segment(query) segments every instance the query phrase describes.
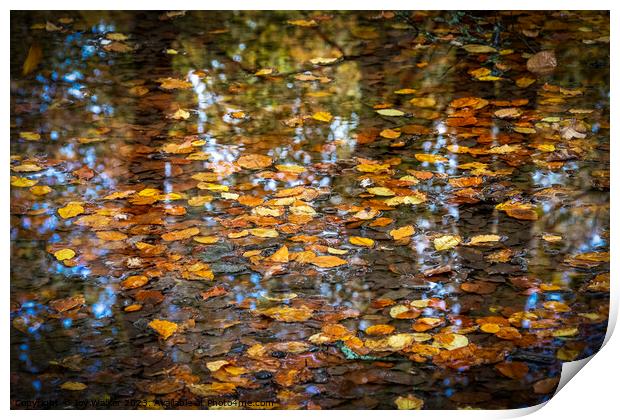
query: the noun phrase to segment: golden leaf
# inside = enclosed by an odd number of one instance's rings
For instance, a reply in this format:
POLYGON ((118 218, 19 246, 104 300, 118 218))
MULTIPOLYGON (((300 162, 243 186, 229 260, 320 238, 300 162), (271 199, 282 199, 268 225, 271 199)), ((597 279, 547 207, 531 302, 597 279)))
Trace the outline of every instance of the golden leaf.
POLYGON ((149 280, 147 276, 141 275, 132 275, 134 276, 130 276, 123 281, 121 282, 121 286, 125 289, 132 289, 136 288, 141 287, 148 283, 149 280))
POLYGON ((61 385, 61 389, 65 390, 76 391, 81 391, 87 388, 87 385, 83 383, 79 382, 74 382, 68 381, 70 382, 66 382, 61 385))
POLYGON ((400 137, 401 134, 400 131, 397 131, 392 129, 386 128, 388 129, 385 129, 380 132, 380 136, 385 138, 392 139, 396 139, 396 138, 400 137))
POLYGON ((260 314, 279 321, 284 322, 300 322, 308 320, 313 314, 313 310, 305 306, 299 307, 280 306, 271 308, 265 310, 257 311, 260 314))
POLYGON ((168 338, 178 330, 178 324, 165 320, 156 319, 152 321, 147 325, 154 330, 165 340, 168 338))
POLYGON ((376 110, 377 113, 384 116, 391 116, 395 117, 404 116, 405 114, 404 112, 396 109, 391 109, 387 108, 389 109, 382 109, 376 110))
POLYGON ((254 236, 264 238, 274 238, 279 236, 279 234, 275 229, 263 228, 256 228, 252 229, 249 229, 249 233, 254 236))
POLYGON ((76 216, 85 212, 83 206, 78 202, 71 202, 64 207, 58 209, 58 214, 64 219, 71 218, 76 216))
POLYGON ((162 235, 162 239, 165 241, 173 241, 186 239, 199 234, 200 230, 195 227, 191 227, 193 228, 189 228, 181 230, 168 232, 162 235))
POLYGON ((434 239, 434 245, 435 249, 439 251, 443 250, 447 250, 455 247, 461 243, 461 237, 454 235, 444 235, 434 239))
POLYGON ((55 252, 54 253, 55 258, 59 261, 63 261, 65 260, 72 259, 76 254, 74 250, 68 248, 64 248, 59 250, 55 252))
POLYGON ((177 89, 187 89, 192 88, 192 83, 181 80, 168 77, 168 78, 158 80, 162 89, 170 90, 177 89))
POLYGON ((39 196, 49 194, 52 190, 52 188, 48 186, 43 186, 35 185, 37 186, 33 186, 28 190, 33 194, 39 196))
POLYGON ((259 76, 264 76, 271 75, 274 71, 274 69, 270 68, 264 68, 255 72, 254 75, 259 76))
POLYGON ((312 118, 318 121, 326 122, 330 122, 333 118, 332 114, 323 110, 312 115, 312 118))
POLYGON ((392 333, 396 329, 393 326, 385 324, 377 324, 379 325, 374 325, 367 328, 366 327, 365 333, 369 335, 387 335, 392 333))
POLYGON ((479 235, 473 236, 467 244, 468 245, 474 245, 482 243, 495 242, 499 241, 501 240, 501 236, 492 234, 487 234, 489 235, 479 235))
POLYGON ((349 238, 349 242, 354 245, 368 247, 372 247, 374 244, 374 240, 367 238, 355 236, 349 238))
POLYGON ((231 363, 225 360, 219 360, 217 361, 208 362, 207 361, 206 366, 211 372, 214 372, 218 370, 222 367, 230 364, 231 363))
POLYGON ((285 245, 280 248, 273 254, 271 255, 270 260, 276 262, 285 263, 289 261, 289 251, 286 245, 285 245))
POLYGON ((331 256, 316 256, 309 262, 321 268, 329 268, 338 266, 343 265, 347 263, 347 261, 337 257, 331 256))
POLYGON ((447 162, 448 160, 449 159, 443 156, 432 154, 415 154, 414 156, 418 161, 423 162, 437 163, 440 162, 447 162))
POLYGON ((410 394, 405 397, 399 397, 394 400, 394 403, 399 410, 420 410, 424 405, 424 401, 417 397, 410 394))
POLYGON ((367 191, 368 192, 375 195, 382 196, 394 196, 395 194, 391 189, 384 187, 371 187, 373 188, 368 188, 367 191))
POLYGON ((123 240, 127 238, 127 235, 123 233, 115 231, 98 231, 100 232, 96 232, 96 236, 100 239, 106 241, 118 241, 123 240))
POLYGON ((498 51, 494 48, 486 45, 476 44, 468 44, 461 47, 470 53, 494 53, 498 51))
POLYGON ((28 54, 23 64, 22 71, 22 75, 26 76, 33 71, 34 71, 41 61, 43 56, 42 48, 37 44, 33 44, 29 49, 28 54))
POLYGON ((41 135, 39 133, 33 132, 20 132, 20 138, 22 138, 29 141, 38 141, 41 139, 41 135))
POLYGON ((270 166, 272 163, 272 159, 268 156, 256 154, 249 154, 239 158, 236 163, 240 166, 245 169, 261 169, 270 166))
POLYGON ((219 238, 216 236, 194 236, 193 239, 196 242, 203 244, 213 244, 217 242, 218 242, 219 238))
POLYGON ((389 231, 389 235, 395 240, 399 240, 408 237, 412 236, 415 232, 415 228, 411 225, 407 225, 400 228, 394 229, 389 231))
POLYGON ((34 180, 23 177, 11 176, 11 185, 15 187, 31 187, 38 183, 38 180, 34 180))
POLYGON ((436 104, 436 100, 434 98, 430 97, 426 97, 422 98, 414 98, 409 101, 413 106, 424 108, 434 108, 436 104))

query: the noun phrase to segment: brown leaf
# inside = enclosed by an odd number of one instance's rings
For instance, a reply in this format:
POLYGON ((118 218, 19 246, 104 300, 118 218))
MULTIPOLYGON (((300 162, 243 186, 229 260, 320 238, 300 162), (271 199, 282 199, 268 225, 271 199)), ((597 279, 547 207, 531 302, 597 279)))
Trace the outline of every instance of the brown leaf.
POLYGON ((527 64, 527 68, 530 72, 538 74, 547 74, 553 72, 557 64, 557 60, 554 51, 541 51, 528 59, 527 64))

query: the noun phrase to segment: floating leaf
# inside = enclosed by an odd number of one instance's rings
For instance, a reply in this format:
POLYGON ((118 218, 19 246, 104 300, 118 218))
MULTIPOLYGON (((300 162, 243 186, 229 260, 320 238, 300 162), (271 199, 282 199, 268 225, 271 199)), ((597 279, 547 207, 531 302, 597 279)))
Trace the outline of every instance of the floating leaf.
POLYGON ((460 244, 461 240, 460 236, 452 235, 444 235, 434 239, 434 245, 435 249, 439 251, 446 250, 453 248, 460 244))
POLYGON ((375 195, 382 196, 392 196, 396 194, 390 189, 385 187, 371 187, 373 188, 368 188, 367 191, 368 192, 375 195))
POLYGON ((415 232, 415 228, 411 225, 407 225, 400 228, 394 229, 389 231, 389 235, 395 240, 398 240, 412 236, 415 232))
POLYGON ((76 216, 85 212, 85 211, 81 203, 76 202, 72 202, 63 207, 58 209, 58 214, 64 219, 71 218, 76 216))
POLYGON ((199 234, 200 230, 197 228, 194 227, 186 229, 168 232, 162 235, 162 239, 165 241, 172 241, 183 240, 199 234))
POLYGON ((490 46, 478 44, 466 44, 468 45, 463 45, 463 49, 470 53, 496 53, 497 51, 496 49, 490 46))
POLYGON ((404 112, 396 109, 380 109, 375 111, 377 112, 377 113, 384 116, 388 116, 397 117, 404 116, 405 114, 404 112))
POLYGON ((68 248, 64 248, 54 252, 54 254, 55 258, 59 261, 63 261, 65 260, 72 259, 76 254, 74 250, 68 248))
POLYGON ((310 261, 312 264, 322 268, 329 268, 338 266, 343 265, 347 263, 347 261, 337 257, 331 256, 316 256, 310 261))
POLYGON ((349 238, 349 242, 354 245, 367 247, 371 247, 374 245, 374 241, 371 239, 362 237, 354 236, 349 238))
POLYGON ((132 275, 134 276, 129 276, 128 278, 121 282, 121 286, 125 289, 132 289, 141 287, 148 283, 149 280, 147 276, 141 275, 132 275))
POLYGON ((272 163, 272 159, 268 156, 256 154, 249 154, 239 158, 236 163, 240 166, 245 169, 261 169, 270 166, 272 163))
POLYGON ((147 325, 154 330, 165 340, 167 339, 178 330, 178 324, 165 320, 156 319, 152 321, 147 325))
POLYGON ((400 396, 395 399, 394 403, 399 410, 419 410, 423 408, 424 404, 423 400, 413 395, 410 394, 406 396, 400 396))
POLYGON ((312 115, 312 118, 318 121, 326 122, 330 122, 333 118, 333 116, 328 112, 324 111, 320 111, 312 115))
POLYGON ((74 382, 68 381, 70 382, 66 382, 61 385, 61 389, 65 390, 76 391, 81 391, 87 388, 87 385, 83 383, 79 382, 74 382))

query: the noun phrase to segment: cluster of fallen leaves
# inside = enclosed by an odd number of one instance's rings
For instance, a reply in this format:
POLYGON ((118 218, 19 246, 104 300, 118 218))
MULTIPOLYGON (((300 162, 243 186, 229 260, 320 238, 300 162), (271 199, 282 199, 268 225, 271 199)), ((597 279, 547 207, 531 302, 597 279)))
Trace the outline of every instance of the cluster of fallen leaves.
MULTIPOLYGON (((477 93, 444 95, 420 86, 398 86, 374 104, 351 135, 357 146, 350 158, 321 161, 319 154, 344 149, 340 140, 317 147, 303 143, 298 150, 314 157, 311 164, 278 151, 291 138, 243 135, 218 149, 206 147, 208 140, 190 127, 198 117, 189 104, 156 108, 162 126, 96 127, 68 141, 77 146, 105 143, 108 136, 140 139, 148 131, 154 140, 122 144, 110 168, 76 165, 36 154, 11 155, 11 182, 17 215, 30 218, 20 231, 31 233, 52 220, 59 225, 58 238, 46 243, 46 265, 67 269, 88 269, 90 277, 110 277, 109 286, 118 297, 113 316, 128 317, 166 353, 189 343, 202 315, 185 300, 179 305, 170 287, 200 292, 189 297, 210 310, 210 335, 244 326, 238 352, 226 350, 194 361, 207 369, 201 375, 188 365, 176 364, 163 379, 140 381, 139 390, 148 395, 234 396, 240 389, 257 390, 256 372, 274 379, 280 406, 316 408, 296 387, 313 381, 317 370, 352 363, 368 363, 387 372, 398 362, 464 372, 491 366, 497 377, 526 385, 537 395, 554 391, 558 378, 545 378, 535 366, 512 356, 531 348, 556 348, 554 360, 571 361, 583 354, 588 329, 607 320, 607 305, 587 306, 575 299, 571 285, 559 279, 507 268, 532 258, 525 246, 512 240, 515 229, 531 231, 543 250, 562 251, 562 267, 583 277, 580 291, 595 297, 609 292, 608 251, 568 252, 568 235, 543 225, 551 208, 570 205, 580 191, 555 185, 526 190, 520 177, 524 167, 558 173, 593 155, 596 141, 593 129, 609 128, 598 110, 581 106, 590 88, 545 79, 561 65, 553 51, 522 53, 481 43, 461 43, 462 73, 474 83, 498 83, 509 92, 499 98, 477 93), (383 260, 394 278, 394 289, 406 284, 406 294, 371 295, 363 305, 335 304, 294 284, 299 277, 327 281, 344 276, 343 287, 353 289, 353 279, 361 275, 372 286, 373 265, 383 260), (457 223, 429 223, 427 216, 441 209, 459 213, 479 204, 498 222, 492 228, 460 230, 457 223), (275 279, 285 284, 276 292, 255 293, 253 273, 261 286, 275 279), (45 174, 61 170, 75 189, 51 181, 45 174), (485 265, 469 268, 460 254, 478 254, 485 265), (403 269, 397 265, 402 255, 426 260, 403 269), (217 317, 218 308, 234 308, 235 317, 217 317), (491 298, 500 292, 513 294, 508 303, 491 298), (165 173, 171 184, 165 186, 151 173, 165 173), (114 190, 98 188, 115 177, 114 190), (482 276, 460 275, 490 267, 482 276), (334 180, 329 187, 316 180, 326 176, 334 180), (342 177, 347 183, 346 191, 335 189, 342 177), (272 328, 285 334, 263 336, 272 328), (486 275, 493 270, 506 278, 486 275)), ((53 291, 40 297, 48 312, 34 316, 21 312, 18 304, 12 326, 25 335, 36 332, 46 320, 80 320, 94 315, 97 302, 91 295, 53 291)), ((288 76, 269 66, 248 73, 259 85, 286 81, 328 87, 339 76, 334 68, 350 58, 325 54, 306 60, 313 67, 288 76)), ((126 95, 149 106, 159 103, 156 96, 188 93, 209 76, 207 71, 195 70, 187 77, 173 76, 131 81, 126 95)), ((311 101, 312 109, 279 118, 288 135, 302 129, 328 130, 350 117, 311 101)), ((138 47, 133 37, 112 31, 99 40, 102 50, 113 55, 133 54, 138 47)), ((16 143, 34 147, 50 143, 49 133, 30 129, 18 132, 16 143)), ((398 409, 421 409, 427 405, 422 394, 404 393, 390 402, 398 409)), ((331 18, 321 15, 285 21, 294 30, 312 31, 331 18)), ((385 381, 377 372, 355 373, 355 366, 342 380, 358 384, 385 381)), ((370 25, 353 29, 351 34, 372 46, 382 32, 370 25)), ((23 65, 24 76, 34 72, 42 60, 39 46, 32 46, 23 65)), ((235 126, 261 116, 233 106, 225 113, 235 126)), ((487 401, 487 395, 458 393, 451 400, 462 405, 487 401)), ((73 393, 88 390, 86 383, 64 380, 59 388, 73 393)), ((35 27, 50 32, 69 32, 72 21, 35 27)), ((390 11, 373 18, 399 28, 390 11)), ((439 33, 439 43, 456 42, 454 32, 439 33)), ((172 12, 159 16, 163 22, 185 16, 172 12)), ((580 209, 585 214, 606 209, 593 204, 580 209)), ((521 24, 527 37, 535 33, 528 20, 521 24)), ((422 36, 415 42, 427 49, 432 45, 422 36)), ((609 173, 592 173, 604 185, 609 173)), ((60 360, 56 365, 73 366, 75 361, 60 360)), ((433 63, 417 62, 420 72, 433 63)), ((583 40, 605 43, 602 37, 583 40)), ((249 86, 234 85, 240 93, 249 86)), ((167 47, 166 55, 179 54, 167 47)))

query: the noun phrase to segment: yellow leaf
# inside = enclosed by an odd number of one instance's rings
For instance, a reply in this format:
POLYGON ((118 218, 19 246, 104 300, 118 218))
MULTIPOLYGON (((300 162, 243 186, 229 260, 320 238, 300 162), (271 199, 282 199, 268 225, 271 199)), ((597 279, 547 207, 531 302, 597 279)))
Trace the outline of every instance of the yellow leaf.
POLYGON ((115 231, 98 231, 100 232, 96 232, 96 236, 100 239, 106 241, 118 241, 123 240, 127 238, 127 235, 123 233, 115 231))
POLYGON ((532 78, 526 77, 522 77, 518 79, 517 78, 516 83, 517 87, 521 88, 525 88, 529 86, 535 82, 537 80, 532 78))
POLYGON ((331 256, 316 256, 309 262, 321 268, 329 268, 339 266, 347 263, 347 261, 337 257, 331 256))
POLYGON ((371 173, 383 171, 388 170, 390 166, 391 165, 387 164, 365 163, 364 164, 360 164, 355 167, 355 169, 361 172, 371 173))
POLYGON ((33 194, 39 196, 49 194, 52 190, 52 188, 48 186, 41 186, 35 185, 37 186, 33 186, 28 190, 33 194))
POLYGON ((308 27, 317 26, 317 22, 313 19, 307 20, 300 19, 296 19, 298 20, 288 20, 287 23, 292 25, 304 27, 308 27))
POLYGON ((387 108, 389 109, 382 109, 376 110, 377 113, 384 116, 391 116, 395 117, 404 116, 405 114, 404 112, 396 109, 391 109, 387 108))
POLYGON ((450 249, 455 247, 461 243, 461 239, 460 236, 452 235, 444 235, 434 239, 434 245, 435 249, 439 251, 444 250, 450 249))
POLYGON ((187 111, 182 109, 178 109, 171 117, 173 119, 182 120, 186 120, 190 117, 190 113, 187 111))
POLYGON ((22 75, 27 75, 36 69, 36 68, 42 60, 43 54, 41 47, 37 44, 33 44, 29 49, 28 54, 25 61, 24 60, 22 71, 22 75))
POLYGON ((389 231, 389 235, 395 240, 399 240, 408 237, 412 236, 415 232, 415 228, 411 225, 407 225, 400 228, 394 229, 389 231))
POLYGON ((387 128, 389 129, 385 129, 380 132, 380 136, 386 138, 391 139, 395 139, 399 137, 400 137, 401 133, 402 132, 391 129, 387 128))
POLYGON ((125 289, 132 289, 136 288, 141 287, 148 283, 149 280, 147 276, 141 275, 134 275, 128 277, 124 280, 121 282, 121 286, 125 289))
POLYGON ((404 397, 402 396, 397 397, 394 402, 399 410, 418 410, 422 408, 424 404, 423 400, 414 396, 410 394, 404 397))
POLYGON ((368 335, 387 335, 392 333, 395 329, 395 327, 385 324, 377 324, 366 328, 365 333, 368 335))
POLYGON ((178 326, 176 323, 164 320, 156 319, 152 321, 147 325, 154 330, 165 340, 168 338, 178 330, 178 326))
POLYGON ((262 228, 256 228, 252 229, 249 229, 249 233, 254 236, 264 238, 274 238, 279 236, 278 232, 274 229, 262 228))
POLYGON ((271 255, 270 260, 276 262, 284 263, 289 261, 289 251, 285 244, 273 254, 271 255))
POLYGON ((540 144, 536 145, 536 149, 537 149, 544 152, 552 152, 556 150, 555 145, 548 143, 542 143, 544 144, 540 144))
POLYGON ((491 235, 477 235, 469 239, 471 240, 466 244, 470 245, 473 245, 481 243, 494 242, 501 240, 501 236, 497 235, 489 234, 491 235))
POLYGON ((413 106, 424 108, 434 108, 436 104, 436 100, 434 98, 430 97, 426 97, 422 98, 414 98, 409 101, 413 106))
POLYGON ((173 241, 186 239, 199 234, 200 230, 195 227, 191 227, 193 228, 189 228, 181 230, 168 232, 162 235, 162 239, 165 241, 173 241))
POLYGON ((372 247, 374 244, 374 240, 367 238, 355 236, 351 237, 350 236, 349 242, 354 245, 368 247, 372 247))
POLYGON ((318 57, 310 60, 311 63, 315 65, 328 65, 333 63, 340 59, 338 58, 340 57, 325 58, 327 57, 318 57))
POLYGON ((63 261, 68 259, 72 259, 76 254, 74 250, 66 248, 58 250, 54 254, 55 258, 59 261, 63 261))
POLYGON ((213 196, 207 195, 205 196, 199 196, 193 197, 188 200, 188 204, 191 206, 202 206, 207 203, 211 202, 213 200, 213 196))
POLYGON ((41 135, 39 133, 33 132, 21 132, 19 137, 29 141, 38 141, 41 139, 41 135))
POLYGON ((299 322, 308 320, 313 314, 313 310, 305 306, 298 307, 280 306, 258 311, 260 314, 282 322, 299 322))
POLYGON ((367 191, 368 192, 375 195, 382 196, 394 196, 395 194, 391 189, 384 187, 371 187, 373 188, 368 188, 367 191))
POLYGON ((194 236, 193 239, 196 242, 203 244, 213 244, 217 242, 218 242, 219 238, 216 236, 194 236))
POLYGON ((74 382, 68 381, 70 382, 66 382, 61 385, 61 389, 66 390, 75 391, 79 391, 83 390, 87 388, 87 385, 83 383, 79 382, 74 382))
POLYGON ((404 95, 407 94, 412 94, 416 93, 417 90, 416 89, 406 88, 402 88, 404 89, 400 89, 393 92, 396 94, 404 95))
POLYGON ((348 253, 348 251, 347 250, 343 250, 330 247, 329 248, 328 246, 327 251, 329 254, 339 255, 343 255, 348 253))
POLYGON ((197 184, 197 188, 202 189, 200 190, 205 190, 217 192, 227 192, 229 189, 229 187, 225 185, 217 184, 206 182, 201 182, 197 184))
POLYGON ((330 122, 333 118, 332 114, 328 112, 324 111, 320 111, 313 114, 312 118, 316 120, 326 122, 330 122))
POLYGON ((489 46, 478 44, 466 44, 468 45, 463 45, 463 49, 470 53, 494 53, 498 51, 494 48, 489 46))
POLYGON ((64 219, 71 218, 83 213, 85 211, 81 204, 77 202, 71 202, 66 206, 58 209, 58 214, 64 219))
POLYGON ((37 172, 43 169, 43 168, 36 164, 28 163, 19 165, 11 167, 13 168, 10 169, 15 172, 37 172))
POLYGON ((273 73, 274 69, 270 68, 263 68, 254 73, 254 75, 259 76, 263 76, 270 75, 273 73))
POLYGON ((177 89, 187 89, 192 88, 192 83, 181 80, 172 78, 167 78, 158 80, 162 89, 170 90, 177 89))
POLYGON ((256 154, 249 154, 239 158, 236 163, 240 166, 245 169, 261 169, 270 166, 272 163, 272 159, 268 156, 256 154))
POLYGON ((207 361, 206 366, 211 372, 214 372, 218 370, 222 367, 230 364, 231 363, 225 360, 219 360, 217 361, 208 362, 207 361))
POLYGON ((447 162, 448 160, 449 159, 440 155, 430 154, 415 154, 414 156, 418 161, 423 162, 437 163, 438 162, 447 162))
POLYGON ((308 170, 304 167, 299 165, 291 164, 284 164, 282 165, 275 165, 275 166, 277 170, 282 172, 301 173, 305 172, 308 170))
POLYGON ((15 187, 31 187, 38 183, 38 180, 34 180, 23 177, 11 176, 11 185, 15 187))

